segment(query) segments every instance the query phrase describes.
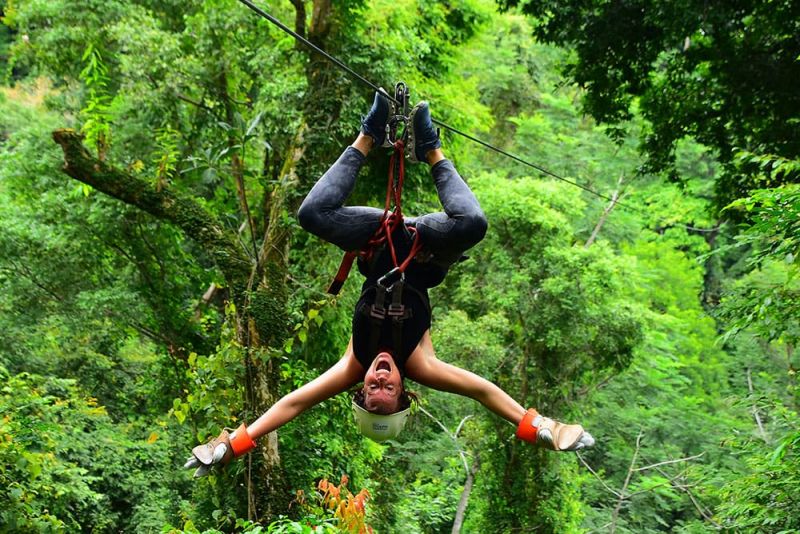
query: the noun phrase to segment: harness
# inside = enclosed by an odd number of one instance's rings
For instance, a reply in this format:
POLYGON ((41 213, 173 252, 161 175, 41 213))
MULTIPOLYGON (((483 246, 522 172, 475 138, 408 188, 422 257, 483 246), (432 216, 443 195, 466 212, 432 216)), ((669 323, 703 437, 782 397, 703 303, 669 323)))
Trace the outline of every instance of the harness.
POLYGON ((395 87, 395 102, 399 102, 403 109, 397 110, 393 103, 393 112, 387 123, 387 134, 383 147, 394 147, 390 162, 384 210, 378 228, 362 250, 346 252, 334 279, 328 289, 328 293, 334 295, 339 293, 351 270, 356 257, 362 259, 373 271, 376 257, 388 249, 393 267, 379 278, 375 285, 366 288, 361 295, 362 300, 373 288, 375 292, 374 302, 368 306, 362 306, 359 312, 364 314, 371 320, 370 349, 377 354, 382 327, 387 320, 392 320, 392 336, 395 350, 401 350, 403 322, 412 316, 412 310, 403 304, 403 292, 407 290, 416 293, 429 310, 428 299, 423 293, 405 282, 405 271, 423 246, 416 228, 405 225, 402 212, 402 191, 404 179, 404 149, 409 130, 408 119, 408 88, 400 81, 395 87), (400 227, 411 234, 412 244, 410 251, 404 259, 398 257, 393 238, 394 232, 400 227), (397 126, 402 123, 404 127, 401 136, 397 137, 397 126))

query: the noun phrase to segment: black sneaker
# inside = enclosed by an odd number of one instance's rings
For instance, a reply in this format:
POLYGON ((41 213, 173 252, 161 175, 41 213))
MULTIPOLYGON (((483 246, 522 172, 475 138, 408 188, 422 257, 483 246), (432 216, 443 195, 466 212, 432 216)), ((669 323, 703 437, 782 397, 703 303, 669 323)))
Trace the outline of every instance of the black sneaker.
POLYGON ((376 146, 383 146, 386 136, 386 128, 387 122, 392 111, 392 105, 390 101, 384 94, 376 91, 373 104, 367 115, 362 117, 361 126, 361 131, 372 138, 376 146))
POLYGON ((412 162, 426 162, 426 153, 431 150, 441 147, 438 131, 434 126, 431 119, 429 106, 427 102, 423 101, 417 104, 412 110, 409 118, 410 126, 410 131, 406 148, 406 154, 412 162))

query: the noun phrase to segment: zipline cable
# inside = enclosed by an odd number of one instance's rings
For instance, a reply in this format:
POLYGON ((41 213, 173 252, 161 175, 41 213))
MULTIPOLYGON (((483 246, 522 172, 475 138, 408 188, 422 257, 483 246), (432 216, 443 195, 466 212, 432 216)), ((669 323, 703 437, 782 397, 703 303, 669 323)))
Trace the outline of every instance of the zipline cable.
MULTIPOLYGON (((301 35, 294 31, 279 20, 254 4, 249 0, 238 0, 256 13, 279 27, 279 28, 338 66, 363 83, 377 91, 381 89, 379 86, 373 83, 352 69, 342 61, 326 52, 301 35)), ((389 98, 397 103, 391 95, 387 95, 389 98)))
POLYGON ((645 213, 645 211, 635 207, 624 205, 617 200, 596 191, 588 187, 567 178, 561 176, 547 169, 525 160, 520 157, 492 145, 480 139, 459 130, 441 121, 432 118, 432 121, 444 128, 464 137, 489 149, 497 152, 522 164, 533 168, 541 173, 552 177, 581 189, 608 201, 615 202, 614 204, 645 213))
MULTIPOLYGON (((646 215, 651 215, 648 211, 622 202, 574 181, 559 175, 545 168, 535 164, 458 129, 437 119, 432 118, 432 122, 452 132, 511 159, 536 170, 541 173, 581 189, 597 197, 613 203, 617 206, 646 215)), ((402 104, 380 87, 355 71, 342 61, 321 49, 310 41, 287 26, 278 19, 257 6, 251 0, 238 0, 259 15, 264 18, 314 51, 321 55, 352 76, 374 90, 379 91, 397 104, 402 104)), ((681 224, 674 225, 700 232, 709 232, 716 231, 716 229, 703 229, 681 224)))

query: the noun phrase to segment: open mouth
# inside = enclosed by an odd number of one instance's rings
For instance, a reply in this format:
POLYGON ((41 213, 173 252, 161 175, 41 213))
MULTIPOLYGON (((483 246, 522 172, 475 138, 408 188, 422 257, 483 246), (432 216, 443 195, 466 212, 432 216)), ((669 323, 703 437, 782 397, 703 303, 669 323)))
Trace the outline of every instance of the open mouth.
POLYGON ((376 367, 376 371, 384 370, 390 372, 391 372, 391 367, 389 362, 384 360, 379 362, 376 367))

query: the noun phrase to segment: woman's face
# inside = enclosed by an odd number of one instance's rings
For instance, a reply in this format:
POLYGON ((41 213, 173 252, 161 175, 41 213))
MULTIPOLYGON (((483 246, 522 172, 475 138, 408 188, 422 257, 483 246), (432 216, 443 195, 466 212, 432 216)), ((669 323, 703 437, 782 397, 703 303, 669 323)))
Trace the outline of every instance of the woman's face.
POLYGON ((397 412, 399 408, 400 395, 402 391, 402 379, 399 370, 392 357, 389 353, 383 352, 378 354, 366 372, 364 378, 364 408, 370 412, 384 415, 397 412))

